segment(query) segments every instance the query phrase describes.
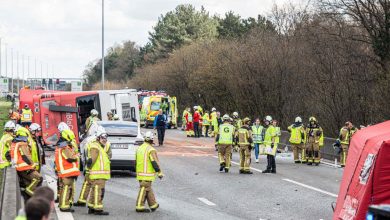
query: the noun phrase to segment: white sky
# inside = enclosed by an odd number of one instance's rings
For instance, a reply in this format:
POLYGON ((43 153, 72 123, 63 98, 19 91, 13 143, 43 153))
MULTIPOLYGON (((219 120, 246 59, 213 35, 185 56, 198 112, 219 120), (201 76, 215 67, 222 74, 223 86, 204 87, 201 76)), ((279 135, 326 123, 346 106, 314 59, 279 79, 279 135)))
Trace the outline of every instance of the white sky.
MULTIPOLYGON (((49 66, 49 75, 55 72, 54 77, 66 78, 73 77, 81 77, 83 71, 88 63, 101 57, 101 0, 0 0, 0 35, 2 39, 1 58, 1 74, 5 76, 5 42, 8 46, 8 76, 11 76, 11 48, 14 48, 14 71, 16 75, 16 50, 19 54, 19 76, 22 76, 22 66, 21 55, 25 55, 25 79, 27 75, 27 56, 30 56, 30 77, 34 77, 34 59, 37 58, 37 77, 40 77, 41 69, 41 62, 43 62, 43 77, 47 76, 47 66, 49 66)), ((231 10, 243 17, 255 17, 259 14, 265 15, 269 13, 274 3, 283 4, 289 0, 189 0, 185 1, 173 0, 105 0, 105 48, 110 48, 113 44, 128 40, 134 41, 140 46, 145 44, 148 40, 148 33, 156 23, 159 16, 174 9, 178 4, 189 3, 195 5, 198 10, 202 5, 212 14, 222 15, 231 10)), ((304 0, 290 0, 289 2, 296 3, 307 2, 304 0)))

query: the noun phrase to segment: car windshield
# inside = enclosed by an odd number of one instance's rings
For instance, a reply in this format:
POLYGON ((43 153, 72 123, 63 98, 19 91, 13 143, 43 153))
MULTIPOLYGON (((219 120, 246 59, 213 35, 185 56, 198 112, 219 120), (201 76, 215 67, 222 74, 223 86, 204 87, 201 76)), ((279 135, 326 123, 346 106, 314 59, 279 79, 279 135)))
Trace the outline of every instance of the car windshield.
POLYGON ((138 126, 136 125, 126 124, 108 123, 103 123, 105 124, 101 124, 101 125, 106 131, 108 135, 115 136, 125 136, 136 137, 138 134, 138 126))
POLYGON ((160 104, 162 103, 153 101, 152 103, 151 101, 151 107, 150 107, 152 111, 158 111, 160 108, 160 104))

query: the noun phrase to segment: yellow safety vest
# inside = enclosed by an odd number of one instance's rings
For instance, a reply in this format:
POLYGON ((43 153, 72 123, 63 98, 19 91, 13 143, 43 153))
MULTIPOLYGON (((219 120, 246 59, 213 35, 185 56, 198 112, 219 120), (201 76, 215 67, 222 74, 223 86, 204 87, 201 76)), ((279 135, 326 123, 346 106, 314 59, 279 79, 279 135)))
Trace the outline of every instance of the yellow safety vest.
POLYGON ((79 150, 78 147, 75 135, 73 131, 69 129, 68 129, 61 131, 61 137, 65 140, 71 143, 72 146, 76 153, 78 153, 79 150))
POLYGON ((252 131, 253 143, 263 143, 262 133, 263 129, 263 126, 259 125, 260 126, 253 125, 252 127, 252 131))
POLYGON ((14 137, 9 133, 4 133, 0 140, 0 169, 4 169, 4 168, 9 166, 10 164, 10 162, 6 159, 5 155, 11 148, 11 144, 14 137))
POLYGON ((350 137, 349 130, 346 128, 344 127, 340 129, 340 137, 342 137, 342 133, 344 129, 347 131, 345 136, 343 140, 340 139, 340 143, 345 145, 349 145, 349 137, 350 139, 349 135, 350 137))
POLYGON ((33 114, 31 109, 23 109, 25 108, 22 109, 21 122, 32 122, 32 118, 33 114))
POLYGON ((240 128, 238 131, 238 144, 241 145, 248 145, 250 144, 248 140, 249 138, 249 134, 248 130, 244 128, 240 128))
POLYGON ((233 135, 235 131, 235 127, 229 124, 221 124, 219 128, 219 137, 218 144, 224 144, 229 145, 233 144, 233 135))
POLYGON ((300 127, 295 127, 292 125, 287 129, 291 131, 291 133, 289 141, 292 144, 301 144, 303 140, 302 135, 303 133, 304 135, 303 125, 299 126, 300 127))
POLYGON ((210 125, 210 121, 209 114, 207 113, 205 113, 202 119, 203 119, 203 125, 210 125))
POLYGON ((156 172, 152 165, 152 162, 153 158, 151 158, 151 152, 156 150, 148 143, 144 142, 137 150, 136 155, 136 166, 137 180, 152 181, 154 181, 156 176, 156 172))
POLYGON ((278 143, 276 138, 275 138, 277 134, 277 131, 275 127, 271 125, 269 125, 269 126, 266 130, 264 140, 264 144, 269 145, 271 145, 273 143, 276 145, 278 143), (272 138, 274 138, 274 141, 272 141, 272 138))
POLYGON ((28 144, 30 147, 31 153, 31 157, 32 161, 35 165, 35 168, 38 172, 40 168, 40 162, 38 152, 38 147, 36 142, 33 137, 32 137, 30 133, 28 135, 28 144))
POLYGON ((91 149, 93 148, 99 150, 99 154, 95 162, 92 166, 92 167, 89 171, 90 179, 94 180, 97 179, 103 179, 107 180, 110 179, 110 172, 111 174, 110 167, 110 161, 108 155, 97 141, 91 143, 90 148, 91 149))

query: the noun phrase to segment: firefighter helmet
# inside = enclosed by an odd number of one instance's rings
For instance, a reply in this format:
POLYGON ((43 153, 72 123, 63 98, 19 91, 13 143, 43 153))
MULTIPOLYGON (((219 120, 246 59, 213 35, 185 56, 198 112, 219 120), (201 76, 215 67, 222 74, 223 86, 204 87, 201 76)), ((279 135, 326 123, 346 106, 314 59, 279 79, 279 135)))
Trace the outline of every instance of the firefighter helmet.
POLYGON ((60 122, 57 128, 59 128, 57 129, 61 132, 65 130, 69 130, 70 129, 68 125, 64 122, 60 122))
POLYGON ((272 121, 272 117, 269 115, 268 115, 265 117, 265 121, 271 122, 272 121))
POLYGON ((216 108, 214 107, 210 110, 212 111, 216 111, 216 108))
POLYGON ((226 114, 221 118, 225 121, 226 121, 230 120, 230 118, 228 114, 226 114))
POLYGON ((99 114, 97 110, 96 109, 92 109, 90 113, 92 116, 97 116, 99 114))
POLYGON ((298 116, 298 117, 295 118, 295 122, 298 123, 302 123, 302 118, 298 116))
POLYGON ((238 112, 233 112, 232 116, 234 117, 238 117, 238 115, 239 117, 238 112))
POLYGON ((41 129, 40 125, 36 123, 32 123, 29 127, 29 129, 31 132, 34 131, 40 131, 41 129))
POLYGON ((145 142, 146 141, 153 141, 154 136, 153 132, 149 131, 147 131, 144 135, 145 142))
POLYGON ((316 122, 317 122, 317 119, 313 116, 309 118, 309 122, 313 122, 311 121, 316 122))
POLYGON ((101 126, 100 125, 97 129, 96 133, 96 137, 99 138, 107 138, 107 133, 105 129, 101 126))
POLYGON ((15 124, 13 121, 10 121, 6 122, 6 123, 4 127, 4 130, 15 130, 16 125, 15 124))
POLYGON ((113 116, 113 120, 119 120, 120 119, 118 114, 116 114, 113 116))

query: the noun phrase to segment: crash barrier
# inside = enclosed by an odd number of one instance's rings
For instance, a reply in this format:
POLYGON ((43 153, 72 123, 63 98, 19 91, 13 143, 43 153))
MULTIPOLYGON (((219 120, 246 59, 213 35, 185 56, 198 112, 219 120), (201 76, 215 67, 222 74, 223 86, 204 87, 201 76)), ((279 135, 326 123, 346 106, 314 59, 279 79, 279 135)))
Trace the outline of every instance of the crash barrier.
MULTIPOLYGON (((336 152, 333 147, 333 145, 336 141, 337 140, 333 138, 329 138, 325 137, 324 140, 324 146, 320 148, 321 156, 322 158, 327 160, 334 161, 335 161, 335 159, 339 160, 339 156, 336 152)), ((288 151, 293 151, 289 142, 290 134, 288 131, 282 131, 281 134, 280 139, 279 148, 283 150, 284 149, 287 147, 288 149, 288 151)))
POLYGON ((16 170, 12 167, 5 168, 7 169, 2 169, 0 174, 1 176, 0 201, 1 219, 14 219, 18 215, 18 211, 24 207, 24 204, 20 189, 18 177, 16 170))

